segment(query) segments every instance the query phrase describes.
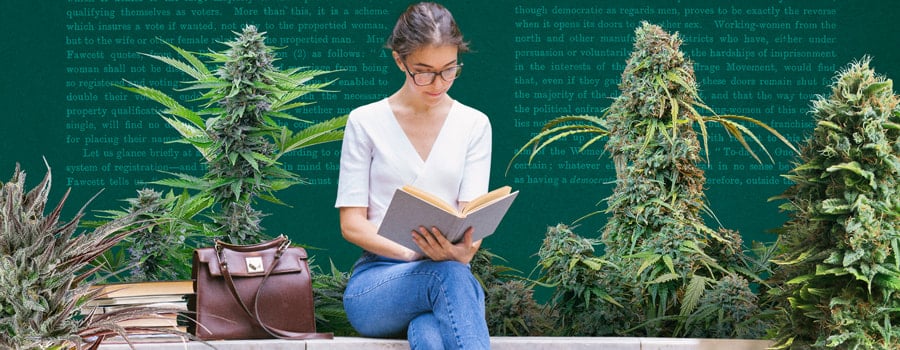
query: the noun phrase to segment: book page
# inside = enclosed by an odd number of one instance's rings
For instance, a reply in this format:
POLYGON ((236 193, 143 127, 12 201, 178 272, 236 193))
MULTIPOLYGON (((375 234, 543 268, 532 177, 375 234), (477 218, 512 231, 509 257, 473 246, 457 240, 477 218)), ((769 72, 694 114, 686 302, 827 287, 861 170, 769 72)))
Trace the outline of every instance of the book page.
POLYGON ((511 190, 511 186, 503 186, 476 198, 469 202, 466 206, 462 211, 463 216, 469 213, 479 209, 504 197, 510 194, 511 190))
POLYGON ((460 216, 460 214, 456 207, 431 194, 410 185, 402 186, 403 191, 408 193, 443 210, 447 212, 456 216, 460 216))
POLYGON ((97 284, 91 288, 103 288, 102 292, 97 296, 100 298, 116 298, 138 296, 181 295, 193 293, 193 285, 191 280, 184 281, 161 281, 141 282, 127 283, 97 284))

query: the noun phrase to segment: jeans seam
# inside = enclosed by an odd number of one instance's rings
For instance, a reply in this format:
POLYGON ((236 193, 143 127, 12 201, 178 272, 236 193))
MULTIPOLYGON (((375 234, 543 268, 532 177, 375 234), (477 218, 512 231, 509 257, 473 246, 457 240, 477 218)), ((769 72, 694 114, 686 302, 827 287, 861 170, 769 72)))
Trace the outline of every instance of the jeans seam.
MULTIPOLYGON (((412 273, 407 273, 395 275, 388 276, 383 278, 379 283, 372 285, 368 286, 364 289, 359 292, 349 296, 351 298, 367 294, 368 293, 387 283, 403 277, 413 276, 418 275, 422 275, 439 276, 433 273, 427 272, 414 272, 412 273)), ((347 295, 344 296, 346 299, 347 295)))

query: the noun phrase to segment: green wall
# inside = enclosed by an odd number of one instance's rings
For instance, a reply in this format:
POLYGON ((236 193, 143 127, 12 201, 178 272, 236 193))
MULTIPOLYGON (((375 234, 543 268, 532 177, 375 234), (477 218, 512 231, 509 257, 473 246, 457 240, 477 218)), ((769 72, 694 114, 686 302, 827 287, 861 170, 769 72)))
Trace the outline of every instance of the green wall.
MULTIPOLYGON (((632 45, 634 29, 642 19, 682 35, 684 53, 694 61, 702 98, 719 113, 749 115, 773 126, 799 144, 811 131, 810 100, 829 93, 828 87, 836 69, 869 54, 878 73, 900 78, 900 56, 894 23, 900 12, 890 1, 755 1, 735 2, 690 0, 666 1, 551 1, 446 1, 476 52, 462 56, 465 68, 450 95, 485 112, 492 120, 495 142, 492 187, 509 184, 522 193, 496 234, 484 244, 522 270, 530 271, 547 225, 570 223, 588 213, 605 208, 604 198, 611 193, 612 164, 599 145, 580 154, 573 150, 577 143, 561 143, 538 155, 530 166, 523 157, 504 172, 511 157, 548 119, 567 114, 600 114, 617 92, 616 85, 632 45)), ((406 2, 389 1, 131 0, 61 0, 52 2, 6 1, 1 4, 3 126, 0 130, 0 177, 9 176, 18 161, 37 182, 44 172, 42 157, 53 167, 55 197, 72 187, 68 210, 73 213, 91 196, 103 189, 90 210, 117 209, 147 181, 163 178, 159 170, 200 173, 199 157, 189 146, 163 143, 177 135, 156 115, 157 105, 111 86, 127 80, 155 87, 187 99, 195 95, 172 90, 173 84, 187 78, 138 53, 173 55, 158 37, 191 51, 220 50, 244 24, 254 24, 268 33, 268 44, 285 48, 278 53, 283 67, 307 66, 342 70, 331 75, 336 93, 315 95, 316 105, 296 111, 299 117, 312 120, 328 119, 394 92, 404 79, 381 46, 406 2)), ((719 128, 712 127, 707 171, 709 204, 724 227, 740 230, 746 240, 774 241, 767 231, 780 225, 785 217, 769 199, 789 186, 779 175, 790 169, 793 156, 788 149, 756 128, 775 161, 758 164, 719 128)), ((286 233, 299 242, 324 249, 315 253, 321 260, 332 259, 346 270, 360 252, 340 238, 334 200, 339 144, 309 149, 286 158, 286 166, 308 178, 312 184, 294 187, 280 195, 292 207, 265 207, 274 214, 262 221, 271 234, 286 233)), ((606 216, 598 214, 582 222, 576 231, 583 235, 598 235, 606 216)))

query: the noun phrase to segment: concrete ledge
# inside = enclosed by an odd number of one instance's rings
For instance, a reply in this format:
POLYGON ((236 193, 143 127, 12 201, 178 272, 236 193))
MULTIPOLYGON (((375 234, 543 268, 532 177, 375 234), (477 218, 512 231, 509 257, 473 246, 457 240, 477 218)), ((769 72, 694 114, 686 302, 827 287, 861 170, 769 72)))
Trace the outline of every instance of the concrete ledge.
MULTIPOLYGON (((620 350, 715 350, 719 349, 738 350, 764 350, 773 345, 771 341, 761 340, 673 338, 587 337, 491 337, 492 350, 585 350, 589 349, 620 350)), ((332 340, 305 340, 301 341, 281 340, 244 340, 200 342, 169 342, 135 343, 135 349, 174 350, 199 350, 203 349, 236 350, 409 350, 408 343, 404 340, 361 338, 357 337, 337 337, 332 340)), ((106 343, 99 348, 105 350, 131 350, 128 344, 112 344, 106 343)))

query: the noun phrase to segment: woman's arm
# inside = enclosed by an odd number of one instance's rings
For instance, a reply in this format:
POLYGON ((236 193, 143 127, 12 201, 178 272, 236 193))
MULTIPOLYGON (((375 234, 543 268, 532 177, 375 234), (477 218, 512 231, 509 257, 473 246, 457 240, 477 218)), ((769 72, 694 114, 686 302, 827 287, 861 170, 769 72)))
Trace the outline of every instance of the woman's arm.
POLYGON ((408 261, 416 260, 422 257, 420 254, 377 234, 377 227, 367 219, 367 208, 363 207, 340 207, 339 210, 341 231, 344 238, 348 241, 371 253, 393 259, 408 261))

